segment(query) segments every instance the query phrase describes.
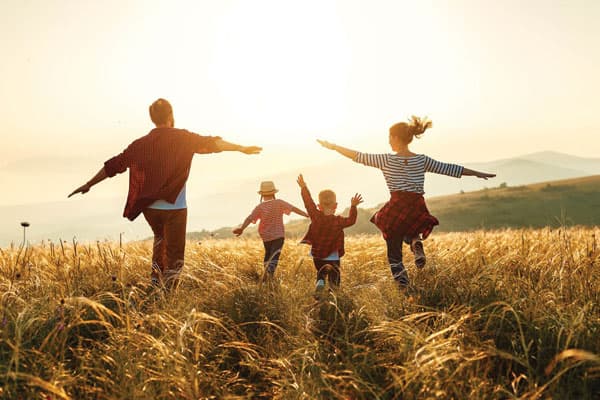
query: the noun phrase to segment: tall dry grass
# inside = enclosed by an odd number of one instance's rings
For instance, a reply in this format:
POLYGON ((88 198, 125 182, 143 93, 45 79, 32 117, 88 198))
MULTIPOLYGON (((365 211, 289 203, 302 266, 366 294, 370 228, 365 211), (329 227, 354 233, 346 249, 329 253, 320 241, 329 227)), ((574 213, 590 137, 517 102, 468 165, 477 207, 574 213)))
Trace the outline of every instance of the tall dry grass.
POLYGON ((313 297, 315 272, 305 247, 287 239, 274 285, 260 285, 262 244, 255 240, 188 242, 185 265, 180 287, 167 294, 148 285, 151 243, 130 244, 121 249, 118 243, 85 244, 49 242, 26 249, 14 248, 0 249, 0 398, 15 399, 271 399, 477 399, 600 398, 600 268, 599 229, 519 230, 434 235, 426 243, 428 266, 416 271, 410 253, 405 256, 413 287, 407 295, 394 286, 385 258, 384 243, 378 236, 347 237, 347 253, 342 262, 342 289, 319 303, 313 297))

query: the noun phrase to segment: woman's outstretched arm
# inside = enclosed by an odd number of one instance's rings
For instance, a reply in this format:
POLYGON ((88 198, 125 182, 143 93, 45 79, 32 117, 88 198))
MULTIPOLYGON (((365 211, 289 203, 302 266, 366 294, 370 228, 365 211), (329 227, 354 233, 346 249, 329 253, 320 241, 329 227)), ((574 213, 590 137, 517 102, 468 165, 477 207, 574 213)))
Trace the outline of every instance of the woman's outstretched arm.
POLYGON ((469 169, 468 168, 464 168, 462 172, 462 176, 473 176, 487 180, 488 178, 492 178, 496 176, 496 174, 492 174, 478 171, 469 169))
POLYGON ((327 149, 334 150, 338 152, 340 154, 353 160, 357 157, 358 153, 357 151, 340 146, 323 140, 317 140, 317 142, 327 149))

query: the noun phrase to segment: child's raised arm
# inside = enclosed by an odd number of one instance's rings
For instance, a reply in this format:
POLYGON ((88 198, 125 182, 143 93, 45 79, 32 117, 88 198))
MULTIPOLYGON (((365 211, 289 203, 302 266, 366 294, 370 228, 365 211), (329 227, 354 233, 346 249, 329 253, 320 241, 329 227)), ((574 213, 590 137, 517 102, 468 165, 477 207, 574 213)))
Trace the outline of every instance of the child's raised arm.
POLYGON ((304 204, 309 216, 317 214, 318 210, 310 193, 305 182, 302 174, 300 174, 297 179, 297 182, 301 189, 301 194, 304 204))
POLYGON ((351 199, 351 206, 353 206, 355 207, 364 202, 363 201, 362 195, 356 193, 354 197, 352 198, 351 199))
POLYGON ((354 225, 356 221, 357 217, 357 206, 361 203, 363 202, 362 196, 360 194, 356 193, 354 197, 351 198, 351 205, 348 217, 340 217, 343 221, 343 228, 348 227, 354 225))
POLYGON ((353 160, 357 157, 358 152, 354 150, 350 149, 331 143, 327 141, 317 139, 317 142, 327 149, 333 150, 344 156, 353 160))

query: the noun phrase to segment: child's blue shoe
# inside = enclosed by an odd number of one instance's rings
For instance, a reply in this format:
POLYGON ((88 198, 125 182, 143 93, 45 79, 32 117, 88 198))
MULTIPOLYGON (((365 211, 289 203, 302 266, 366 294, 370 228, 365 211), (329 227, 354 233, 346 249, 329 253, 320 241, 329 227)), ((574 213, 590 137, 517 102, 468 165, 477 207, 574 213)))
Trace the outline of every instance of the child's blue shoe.
POLYGON ((323 279, 319 279, 317 282, 316 286, 316 290, 317 292, 321 292, 325 287, 325 281, 323 279))

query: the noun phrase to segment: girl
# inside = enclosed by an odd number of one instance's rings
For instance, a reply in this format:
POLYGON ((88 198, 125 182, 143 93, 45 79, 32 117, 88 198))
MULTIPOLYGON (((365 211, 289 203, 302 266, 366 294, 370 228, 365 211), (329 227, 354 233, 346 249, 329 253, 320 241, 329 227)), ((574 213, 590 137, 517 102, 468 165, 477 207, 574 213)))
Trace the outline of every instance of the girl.
POLYGON ((259 205, 255 207, 251 214, 247 217, 242 226, 233 230, 234 235, 240 236, 246 227, 251 223, 255 223, 260 220, 258 231, 264 245, 265 251, 264 261, 265 273, 263 280, 272 278, 278 263, 280 254, 284 241, 284 235, 283 214, 289 215, 292 212, 305 217, 309 216, 303 211, 280 199, 276 199, 275 195, 278 191, 272 181, 263 181, 258 192, 261 196, 261 201, 259 205))
POLYGON ((403 242, 408 243, 415 256, 415 263, 418 268, 424 268, 426 260, 422 242, 440 222, 428 212, 423 196, 424 175, 426 171, 459 178, 463 176, 475 176, 486 180, 496 175, 467 169, 460 165, 443 163, 422 154, 410 152, 409 145, 415 137, 419 138, 432 125, 431 121, 412 116, 408 123, 402 122, 392 125, 389 130, 389 143, 393 152, 389 154, 372 154, 362 153, 333 144, 326 141, 318 140, 320 144, 326 148, 334 150, 356 162, 382 170, 386 183, 391 194, 390 200, 370 219, 382 232, 387 245, 387 255, 393 277, 402 288, 406 288, 410 282, 402 261, 402 250, 403 242))

